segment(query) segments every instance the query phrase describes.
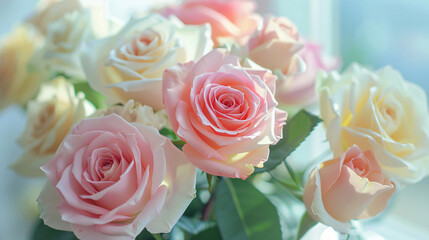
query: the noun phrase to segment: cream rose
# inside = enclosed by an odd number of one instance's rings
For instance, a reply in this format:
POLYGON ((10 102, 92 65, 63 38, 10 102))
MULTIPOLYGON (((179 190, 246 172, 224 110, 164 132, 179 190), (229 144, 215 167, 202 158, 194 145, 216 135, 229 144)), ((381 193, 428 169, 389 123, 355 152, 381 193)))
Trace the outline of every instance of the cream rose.
POLYGON ((5 107, 12 103, 26 104, 28 100, 35 96, 39 88, 40 83, 44 80, 48 78, 48 72, 44 69, 39 67, 32 63, 31 59, 35 51, 39 49, 43 43, 43 39, 34 31, 26 26, 19 26, 8 36, 2 40, 0 51, 0 109, 5 107))
POLYGON ((120 102, 124 103, 131 98, 143 104, 150 106, 157 110, 163 108, 162 100, 161 81, 164 70, 178 63, 182 63, 192 60, 197 60, 210 50, 213 44, 210 38, 210 30, 209 25, 195 26, 186 26, 178 20, 173 18, 167 19, 159 15, 153 14, 141 19, 133 20, 126 25, 117 35, 91 43, 86 48, 82 57, 85 72, 92 87, 107 96, 109 102, 114 103, 120 102))
POLYGON ((312 173, 306 185, 303 196, 303 200, 310 216, 321 223, 331 226, 337 231, 347 233, 351 228, 350 220, 355 219, 363 219, 375 216, 384 210, 389 200, 395 191, 395 187, 391 181, 385 178, 379 165, 370 151, 362 152, 359 147, 353 146, 340 156, 341 158, 334 159, 323 163, 316 169, 312 173))
POLYGON ((75 95, 73 86, 62 77, 57 78, 44 84, 35 100, 29 102, 28 107, 28 121, 25 129, 18 142, 23 149, 23 155, 16 161, 12 164, 12 168, 19 174, 32 177, 43 176, 43 172, 39 168, 48 161, 52 159, 58 147, 71 128, 73 124, 92 113, 95 109, 85 99, 82 93, 75 95))
POLYGON ((83 6, 79 0, 41 0, 38 4, 36 9, 32 15, 28 20, 28 22, 38 28, 41 33, 45 35, 47 33, 48 25, 53 22, 61 18, 66 14, 72 12, 76 10, 82 10, 83 6))
POLYGON ((349 147, 355 144, 360 146, 364 150, 371 150, 387 176, 399 184, 406 184, 418 182, 429 173, 429 121, 426 94, 419 86, 404 80, 400 73, 390 67, 386 67, 374 72, 355 64, 354 64, 341 75, 335 72, 328 74, 321 74, 318 79, 321 115, 327 130, 327 138, 336 158, 349 147))
POLYGON ((130 100, 124 105, 114 105, 106 109, 97 111, 93 116, 96 117, 107 116, 114 113, 120 116, 129 122, 134 123, 140 123, 149 126, 157 128, 159 130, 166 126, 168 122, 167 115, 165 110, 161 110, 154 112, 152 108, 134 101, 135 100, 130 100))
POLYGON ((87 41, 96 39, 96 36, 90 24, 91 19, 89 10, 82 10, 80 11, 74 11, 66 14, 61 18, 47 26, 48 27, 45 46, 43 52, 43 57, 49 67, 54 71, 66 74, 73 77, 82 78, 84 77, 82 66, 80 61, 81 47, 84 42, 87 41))
POLYGON ((47 35, 48 29, 51 24, 62 18, 66 15, 73 12, 78 11, 89 10, 91 17, 90 26, 98 35, 102 35, 109 31, 108 26, 102 22, 107 18, 108 9, 107 8, 106 0, 40 0, 35 10, 30 17, 27 22, 31 24, 37 28, 43 35, 47 35))

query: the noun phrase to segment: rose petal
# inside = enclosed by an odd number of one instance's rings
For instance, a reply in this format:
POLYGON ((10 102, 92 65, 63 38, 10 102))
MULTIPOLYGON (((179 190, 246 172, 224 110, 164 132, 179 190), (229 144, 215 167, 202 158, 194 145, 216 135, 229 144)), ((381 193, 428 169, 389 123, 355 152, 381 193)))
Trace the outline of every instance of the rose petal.
POLYGON ((254 170, 254 166, 259 166, 268 159, 269 151, 269 146, 263 146, 258 148, 251 152, 237 153, 229 157, 227 161, 222 161, 206 157, 196 150, 189 145, 186 144, 183 148, 183 150, 186 155, 193 164, 199 168, 212 175, 219 176, 223 176, 233 178, 239 178, 246 179, 254 170))
POLYGON ((161 232, 165 233, 170 232, 173 227, 182 215, 188 205, 195 198, 196 168, 187 159, 184 154, 180 151, 168 140, 165 142, 164 147, 167 161, 166 165, 167 169, 166 177, 162 183, 168 186, 169 192, 165 203, 161 210, 160 214, 147 225, 148 230, 153 233, 157 233, 161 232))
POLYGON ((59 230, 68 231, 72 231, 70 224, 62 220, 61 216, 57 209, 57 207, 61 200, 61 196, 50 182, 48 181, 45 185, 40 194, 37 200, 40 213, 40 218, 42 218, 45 224, 55 229, 59 230))

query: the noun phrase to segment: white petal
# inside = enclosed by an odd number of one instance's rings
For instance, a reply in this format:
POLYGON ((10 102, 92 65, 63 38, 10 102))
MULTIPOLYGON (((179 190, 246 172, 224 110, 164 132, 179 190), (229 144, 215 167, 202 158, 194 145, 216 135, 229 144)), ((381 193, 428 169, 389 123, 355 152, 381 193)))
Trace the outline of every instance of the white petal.
POLYGON ((48 181, 45 185, 40 194, 37 200, 40 213, 40 218, 42 218, 45 224, 52 228, 65 231, 73 231, 69 223, 63 221, 57 209, 57 206, 60 202, 62 200, 60 194, 56 190, 52 184, 48 181))
POLYGON ((195 196, 196 171, 196 167, 189 162, 183 153, 174 146, 168 139, 164 144, 167 163, 167 172, 163 183, 168 187, 168 193, 166 201, 161 210, 160 214, 147 225, 148 232, 156 233, 165 233, 170 232, 172 228, 177 222, 195 196))

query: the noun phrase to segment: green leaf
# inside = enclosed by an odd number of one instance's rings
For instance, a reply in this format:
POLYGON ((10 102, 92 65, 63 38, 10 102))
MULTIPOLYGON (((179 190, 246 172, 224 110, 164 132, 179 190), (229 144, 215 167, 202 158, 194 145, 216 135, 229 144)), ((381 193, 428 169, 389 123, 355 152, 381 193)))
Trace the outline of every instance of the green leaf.
POLYGON ((166 128, 165 127, 160 130, 159 129, 160 134, 168 138, 173 141, 181 141, 180 137, 178 137, 172 129, 166 128))
POLYGON ((106 97, 101 94, 93 89, 89 86, 88 82, 84 81, 80 81, 82 82, 77 82, 73 84, 75 89, 75 93, 82 92, 85 94, 86 99, 94 105, 97 109, 103 108, 107 107, 106 106, 104 102, 105 98, 106 97))
POLYGON ((263 168, 255 168, 255 173, 263 172, 272 170, 284 161, 305 139, 312 131, 317 124, 322 120, 304 110, 300 110, 293 118, 291 118, 283 128, 283 138, 275 145, 270 145, 270 153, 268 161, 265 163, 263 168))
POLYGON ((201 212, 201 211, 204 207, 204 203, 201 200, 199 196, 199 194, 197 194, 196 198, 193 199, 183 214, 189 217, 192 217, 196 215, 201 212))
POLYGON ((310 217, 306 211, 301 219, 300 224, 298 228, 298 232, 296 238, 296 240, 298 240, 302 238, 306 233, 307 231, 317 224, 317 221, 310 217))
POLYGON ((176 226, 180 227, 183 230, 193 235, 195 235, 203 231, 216 225, 214 222, 210 221, 203 221, 197 218, 192 218, 184 216, 182 216, 178 221, 176 226))
POLYGON ((162 236, 160 236, 157 234, 151 234, 150 231, 149 233, 145 227, 142 232, 137 236, 135 240, 157 240, 157 239, 162 236))
POLYGON ((179 149, 181 150, 185 143, 185 142, 180 139, 180 137, 178 137, 172 129, 167 128, 163 128, 159 131, 160 133, 160 134, 170 139, 175 146, 179 149))
POLYGON ((292 168, 287 161, 283 161, 285 165, 288 172, 296 186, 297 187, 300 189, 301 187, 300 181, 299 180, 292 168))
POLYGON ((146 228, 136 237, 136 240, 152 240, 156 239, 152 236, 152 234, 147 231, 146 228))
POLYGON ((222 239, 220 232, 217 226, 213 226, 213 227, 206 229, 197 234, 192 237, 191 236, 191 240, 217 240, 222 239))
POLYGON ((74 232, 62 231, 51 228, 48 226, 44 224, 42 220, 39 220, 33 233, 33 235, 32 240, 75 240, 79 239, 72 233, 74 232))
POLYGON ((218 187, 216 191, 217 196, 215 199, 215 211, 217 223, 223 239, 234 240, 246 240, 269 239, 281 239, 282 235, 279 216, 275 207, 266 197, 249 182, 237 179, 228 179, 226 178, 218 183, 218 187))

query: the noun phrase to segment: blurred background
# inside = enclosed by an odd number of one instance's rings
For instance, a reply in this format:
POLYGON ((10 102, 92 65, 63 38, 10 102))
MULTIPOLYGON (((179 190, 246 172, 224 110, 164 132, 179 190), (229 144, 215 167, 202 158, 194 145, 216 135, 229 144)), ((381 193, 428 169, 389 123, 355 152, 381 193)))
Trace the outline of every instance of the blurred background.
MULTIPOLYGON (((344 68, 354 61, 375 68, 390 65, 401 72, 406 80, 416 82, 429 93, 429 1, 425 0, 404 1, 400 0, 351 0, 347 1, 333 0, 257 0, 260 14, 269 13, 288 17, 297 25, 302 36, 322 44, 326 54, 341 57, 344 68)), ((23 179, 7 167, 21 154, 20 149, 15 141, 25 126, 25 115, 22 109, 12 106, 0 112, 0 149, 1 153, 0 166, 0 211, 3 215, 0 219, 0 240, 5 236, 13 236, 15 240, 28 239, 37 212, 35 200, 44 180, 23 179)), ((427 178, 421 182, 408 187, 395 196, 382 217, 364 223, 364 228, 378 232, 387 239, 429 239, 429 222, 426 216, 429 211, 429 179, 427 178)), ((0 0, 0 36, 6 34, 19 22, 25 19, 35 7, 37 0, 0 0)), ((171 3, 176 0, 109 0, 111 13, 119 18, 128 19, 135 9, 146 9, 153 4, 171 3)))

